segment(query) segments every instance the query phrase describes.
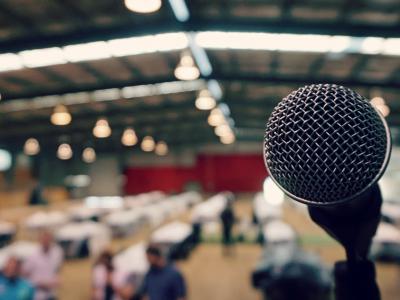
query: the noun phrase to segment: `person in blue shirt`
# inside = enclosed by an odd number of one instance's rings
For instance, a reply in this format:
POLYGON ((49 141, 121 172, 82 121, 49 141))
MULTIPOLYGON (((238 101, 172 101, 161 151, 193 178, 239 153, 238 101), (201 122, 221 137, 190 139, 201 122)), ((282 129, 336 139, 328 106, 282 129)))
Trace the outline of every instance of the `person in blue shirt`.
POLYGON ((21 278, 20 275, 21 263, 18 259, 14 257, 10 257, 7 261, 3 269, 0 273, 0 300, 33 300, 34 294, 34 289, 32 285, 27 281, 21 278))
POLYGON ((186 288, 185 281, 181 273, 174 267, 167 262, 160 248, 154 245, 150 245, 146 251, 148 261, 150 265, 150 269, 145 276, 141 291, 141 295, 147 297, 143 299, 156 300, 184 300, 186 297, 186 288))

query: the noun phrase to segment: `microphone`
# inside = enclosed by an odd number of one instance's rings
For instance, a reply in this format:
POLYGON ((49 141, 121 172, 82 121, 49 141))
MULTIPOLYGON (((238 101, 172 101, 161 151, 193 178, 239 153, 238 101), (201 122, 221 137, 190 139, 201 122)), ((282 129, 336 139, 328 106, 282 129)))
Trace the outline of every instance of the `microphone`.
POLYGON ((365 196, 377 182, 384 172, 389 161, 391 149, 391 141, 389 128, 383 116, 371 105, 367 99, 350 89, 342 86, 331 84, 314 84, 302 87, 286 96, 274 109, 267 123, 264 142, 264 159, 266 167, 271 177, 280 188, 291 198, 311 206, 329 209, 351 205, 369 198, 365 196))

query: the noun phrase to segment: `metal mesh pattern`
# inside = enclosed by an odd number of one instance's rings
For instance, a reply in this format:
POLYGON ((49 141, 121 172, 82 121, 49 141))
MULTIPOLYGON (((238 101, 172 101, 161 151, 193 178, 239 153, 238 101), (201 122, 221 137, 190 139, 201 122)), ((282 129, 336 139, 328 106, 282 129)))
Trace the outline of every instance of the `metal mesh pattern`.
POLYGON ((341 86, 325 84, 318 84, 303 87, 291 93, 277 105, 268 120, 265 137, 265 161, 271 175, 280 186, 298 200, 311 204, 334 204, 361 192, 374 182, 382 171, 388 145, 386 128, 383 121, 366 99, 350 89, 341 86))

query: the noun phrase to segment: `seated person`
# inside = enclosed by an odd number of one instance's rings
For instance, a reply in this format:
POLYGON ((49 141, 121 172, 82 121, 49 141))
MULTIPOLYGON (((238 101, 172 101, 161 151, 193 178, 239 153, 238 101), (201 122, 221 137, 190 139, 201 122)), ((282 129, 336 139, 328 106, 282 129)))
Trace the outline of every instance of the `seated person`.
POLYGON ((112 264, 113 254, 108 251, 104 251, 100 256, 95 265, 93 269, 92 276, 92 300, 128 300, 132 299, 134 292, 134 284, 129 280, 131 279, 121 272, 117 271, 112 264))
POLYGON ((0 300, 33 300, 34 294, 34 290, 33 286, 29 282, 25 280, 20 277, 21 262, 15 257, 10 257, 7 261, 4 268, 0 274, 0 300))

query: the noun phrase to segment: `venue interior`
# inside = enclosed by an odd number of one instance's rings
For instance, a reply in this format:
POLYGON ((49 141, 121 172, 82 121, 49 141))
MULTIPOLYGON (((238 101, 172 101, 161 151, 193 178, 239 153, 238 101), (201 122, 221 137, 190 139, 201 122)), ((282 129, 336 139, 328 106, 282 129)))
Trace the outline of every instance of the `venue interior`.
POLYGON ((383 300, 398 299, 400 291, 400 197, 400 65, 400 2, 396 0, 109 0, 0 0, 0 273, 12 256, 25 264, 40 246, 41 237, 45 232, 62 252, 63 259, 57 274, 57 283, 46 291, 61 300, 107 299, 93 297, 95 287, 93 274, 100 255, 106 251, 112 254, 113 271, 129 276, 133 289, 138 291, 150 266, 145 254, 148 245, 156 244, 184 278, 187 290, 185 300, 234 300, 269 299, 262 285, 256 283, 258 277, 277 269, 270 248, 275 244, 292 249, 299 249, 311 257, 315 265, 330 276, 335 262, 346 259, 344 248, 310 219, 306 205, 291 199, 278 188, 267 172, 263 147, 266 124, 275 106, 293 91, 306 85, 323 83, 344 86, 365 97, 387 122, 391 132, 392 152, 387 169, 379 182, 383 198, 382 216, 368 256, 376 265, 378 283, 383 300), (228 209, 232 213, 231 242, 225 244, 224 213, 228 209))

